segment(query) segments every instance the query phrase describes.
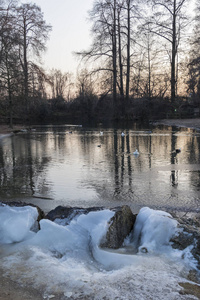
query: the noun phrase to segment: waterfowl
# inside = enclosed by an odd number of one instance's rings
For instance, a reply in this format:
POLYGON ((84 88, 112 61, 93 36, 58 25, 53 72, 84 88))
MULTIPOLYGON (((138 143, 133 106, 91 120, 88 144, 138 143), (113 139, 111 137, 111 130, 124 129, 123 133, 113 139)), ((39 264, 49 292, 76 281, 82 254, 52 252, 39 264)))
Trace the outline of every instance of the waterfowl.
POLYGON ((138 154, 139 156, 139 151, 137 149, 132 153, 137 156, 138 154))
POLYGON ((97 147, 101 147, 101 145, 97 145, 97 147))
POLYGON ((29 131, 26 129, 20 129, 20 132, 24 132, 25 133, 29 131))
POLYGON ((104 132, 100 131, 100 135, 103 135, 103 133, 104 132))
POLYGON ((125 136, 124 132, 122 132, 121 135, 123 138, 125 136))
POLYGON ((180 153, 181 152, 181 148, 175 150, 176 153, 180 153))

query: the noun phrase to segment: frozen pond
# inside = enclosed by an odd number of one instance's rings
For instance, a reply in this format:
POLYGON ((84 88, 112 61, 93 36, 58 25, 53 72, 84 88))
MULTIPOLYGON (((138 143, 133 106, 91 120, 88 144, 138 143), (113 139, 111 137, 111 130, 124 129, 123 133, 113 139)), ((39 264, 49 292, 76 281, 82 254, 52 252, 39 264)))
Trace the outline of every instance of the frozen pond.
POLYGON ((165 210, 195 211, 199 210, 200 194, 200 132, 189 129, 168 128, 164 127, 122 129, 92 129, 77 127, 60 126, 56 127, 35 127, 34 131, 20 133, 14 136, 5 138, 0 140, 0 200, 19 200, 36 204, 47 212, 59 205, 66 205, 87 207, 92 206, 101 206, 110 207, 126 204, 130 205, 134 212, 138 212, 141 207, 146 206, 153 208, 165 210), (181 147, 181 152, 177 154, 173 151, 181 147), (138 148, 139 155, 132 154, 138 148), (126 136, 120 136, 123 130, 126 136))

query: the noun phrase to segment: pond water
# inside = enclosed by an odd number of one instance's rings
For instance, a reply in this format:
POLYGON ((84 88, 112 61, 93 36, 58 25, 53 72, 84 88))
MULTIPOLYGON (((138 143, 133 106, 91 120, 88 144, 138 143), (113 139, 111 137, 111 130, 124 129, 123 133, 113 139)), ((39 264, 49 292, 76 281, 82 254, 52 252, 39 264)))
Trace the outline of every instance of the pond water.
POLYGON ((196 262, 191 254, 192 245, 183 250, 172 249, 168 240, 177 228, 177 223, 167 212, 199 212, 200 194, 200 132, 194 130, 166 127, 141 128, 134 125, 131 129, 123 128, 86 128, 79 126, 66 126, 36 126, 34 130, 5 137, 0 140, 0 201, 21 201, 38 205, 46 212, 60 205, 66 205, 83 207, 104 206, 104 210, 92 212, 75 218, 67 226, 64 220, 58 219, 54 222, 44 219, 40 221, 40 230, 34 233, 31 229, 37 217, 37 208, 29 207, 15 208, 4 205, 0 206, 0 269, 2 274, 22 286, 35 288, 41 299, 78 300, 76 299, 112 300, 121 299, 130 300, 153 299, 180 300, 199 299, 182 291, 181 283, 193 284, 188 278, 190 272, 196 270, 196 262), (113 251, 99 248, 100 240, 105 236, 109 220, 115 214, 107 208, 128 204, 135 213, 139 212, 133 236, 140 236, 141 247, 149 250, 135 252, 134 239, 127 237, 123 248, 113 251), (140 155, 133 155, 137 148, 140 155), (175 153, 180 147, 182 152, 175 153))
POLYGON ((46 212, 60 205, 66 205, 84 207, 97 206, 112 207, 126 204, 130 205, 134 212, 138 212, 140 208, 146 206, 167 211, 186 211, 195 212, 199 211, 200 197, 200 132, 195 130, 172 127, 161 127, 142 128, 135 125, 130 129, 124 128, 86 128, 79 126, 62 125, 64 126, 36 126, 31 132, 23 132, 0 140, 0 201, 10 201, 17 200, 38 205, 46 212), (181 153, 175 153, 175 149, 181 148, 181 153), (138 148, 139 155, 132 154, 138 148), (120 134, 124 132, 124 137, 120 134))

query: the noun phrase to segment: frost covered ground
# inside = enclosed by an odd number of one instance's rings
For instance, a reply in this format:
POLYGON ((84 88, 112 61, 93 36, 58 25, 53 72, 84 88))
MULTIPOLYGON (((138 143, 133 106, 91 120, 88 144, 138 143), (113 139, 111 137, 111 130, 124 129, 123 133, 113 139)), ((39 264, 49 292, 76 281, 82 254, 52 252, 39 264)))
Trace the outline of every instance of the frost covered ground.
POLYGON ((171 299, 199 299, 191 295, 180 294, 181 289, 180 282, 187 282, 194 284, 187 279, 189 270, 197 268, 195 262, 191 255, 189 249, 182 251, 172 249, 169 243, 170 236, 177 231, 177 222, 167 213, 146 208, 142 208, 137 218, 134 232, 126 239, 124 248, 114 251, 109 251, 99 248, 99 244, 107 229, 109 219, 113 216, 113 212, 109 210, 91 212, 73 219, 69 225, 65 226, 65 220, 58 219, 54 222, 45 219, 40 221, 41 230, 36 232, 37 209, 33 207, 10 207, 3 204, 0 208, 0 268, 4 270, 4 276, 9 278, 23 287, 30 288, 38 291, 38 299, 127 299, 171 299), (135 247, 140 251, 135 254, 135 247))

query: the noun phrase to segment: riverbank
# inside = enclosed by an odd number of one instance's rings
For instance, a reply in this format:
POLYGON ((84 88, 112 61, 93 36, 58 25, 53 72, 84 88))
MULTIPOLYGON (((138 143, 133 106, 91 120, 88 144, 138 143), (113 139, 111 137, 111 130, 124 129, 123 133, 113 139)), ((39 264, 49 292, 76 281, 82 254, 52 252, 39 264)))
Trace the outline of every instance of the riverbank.
POLYGON ((195 118, 193 119, 163 119, 158 121, 153 124, 157 125, 161 124, 159 125, 173 126, 189 128, 196 129, 200 129, 200 118, 195 118))
POLYGON ((14 125, 13 128, 11 128, 7 125, 0 125, 0 135, 3 134, 9 134, 17 132, 23 129, 24 129, 26 128, 22 125, 14 125))
MULTIPOLYGON (((154 125, 161 125, 172 126, 183 127, 187 128, 198 129, 200 130, 200 118, 195 118, 191 119, 162 119, 155 122, 154 121, 154 125)), ((11 128, 7 125, 0 125, 0 135, 5 134, 10 134, 15 133, 21 130, 27 129, 25 126, 21 125, 14 125, 13 128, 11 128)))

